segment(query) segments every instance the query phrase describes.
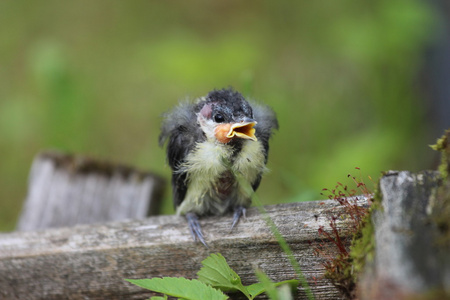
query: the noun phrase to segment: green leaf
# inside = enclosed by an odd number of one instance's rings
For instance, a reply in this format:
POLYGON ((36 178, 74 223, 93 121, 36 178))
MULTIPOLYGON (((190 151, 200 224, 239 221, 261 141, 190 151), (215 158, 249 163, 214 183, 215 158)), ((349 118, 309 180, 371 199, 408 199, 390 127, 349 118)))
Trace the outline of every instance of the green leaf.
POLYGON ((250 299, 252 299, 245 286, 242 285, 240 277, 230 267, 223 256, 219 253, 217 254, 211 254, 209 257, 202 261, 203 266, 197 274, 199 280, 206 284, 219 289, 226 292, 230 292, 238 290, 240 291, 250 299))
POLYGON ((261 277, 260 279, 258 273, 259 272, 263 273, 260 271, 256 271, 256 273, 261 282, 254 284, 251 285, 246 287, 251 297, 253 298, 267 291, 267 287, 271 288, 271 285, 274 285, 274 287, 279 287, 283 285, 288 285, 292 289, 296 289, 299 284, 299 280, 288 280, 280 282, 273 283, 271 280, 268 287, 266 285, 267 283, 261 281, 261 277))
POLYGON ((209 286, 198 280, 191 280, 184 278, 165 277, 163 278, 141 279, 126 279, 128 282, 149 290, 168 295, 189 300, 207 299, 216 300, 224 300, 229 298, 220 291, 209 286))
POLYGON ((154 296, 149 299, 151 300, 166 300, 168 299, 166 295, 162 296, 164 297, 158 296, 154 296))
POLYGON ((266 293, 269 297, 272 300, 280 300, 278 296, 277 290, 275 285, 271 279, 263 272, 260 270, 256 270, 256 272, 255 272, 260 282, 261 283, 262 283, 266 293))
POLYGON ((265 292, 265 287, 263 283, 259 282, 246 287, 247 289, 247 290, 252 298, 256 297, 256 296, 261 294, 265 292))

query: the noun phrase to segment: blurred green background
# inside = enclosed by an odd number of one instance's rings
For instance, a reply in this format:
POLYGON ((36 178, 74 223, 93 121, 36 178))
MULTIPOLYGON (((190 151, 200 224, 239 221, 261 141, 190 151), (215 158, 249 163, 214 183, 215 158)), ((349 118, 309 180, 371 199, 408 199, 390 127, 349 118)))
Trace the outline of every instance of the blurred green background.
MULTIPOLYGON (((391 169, 419 170, 432 167, 433 152, 426 146, 438 137, 430 135, 424 98, 420 93, 419 74, 424 62, 424 52, 432 37, 435 15, 425 2, 412 0, 336 1, 73 1, 0 1, 0 193, 0 230, 13 230, 27 191, 27 178, 33 157, 42 149, 57 149, 127 164, 170 178, 170 170, 165 163, 165 153, 157 144, 161 115, 181 99, 203 96, 212 89, 232 86, 249 97, 271 105, 279 117, 280 129, 272 140, 269 167, 272 171, 264 178, 258 194, 264 204, 321 199, 321 188, 334 186, 337 181, 345 182, 348 173, 377 179, 381 171, 391 169), (362 168, 361 175, 354 167, 362 168)), ((165 200, 165 213, 172 213, 169 190, 165 200)))

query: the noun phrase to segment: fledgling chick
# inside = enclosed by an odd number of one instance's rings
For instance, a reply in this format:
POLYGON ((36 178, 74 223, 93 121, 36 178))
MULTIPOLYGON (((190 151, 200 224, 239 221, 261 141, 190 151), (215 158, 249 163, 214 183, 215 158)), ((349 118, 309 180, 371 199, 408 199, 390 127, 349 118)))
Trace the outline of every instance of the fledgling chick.
POLYGON ((230 89, 215 90, 191 103, 182 103, 166 114, 161 129, 159 140, 161 147, 168 139, 167 152, 168 162, 173 171, 172 176, 173 199, 177 214, 186 216, 192 237, 207 246, 198 221, 198 216, 209 215, 220 215, 233 210, 234 214, 231 229, 237 224, 240 218, 251 204, 252 193, 258 188, 262 176, 266 169, 269 147, 269 139, 274 129, 278 129, 278 123, 274 112, 267 106, 247 101, 240 93, 230 89))

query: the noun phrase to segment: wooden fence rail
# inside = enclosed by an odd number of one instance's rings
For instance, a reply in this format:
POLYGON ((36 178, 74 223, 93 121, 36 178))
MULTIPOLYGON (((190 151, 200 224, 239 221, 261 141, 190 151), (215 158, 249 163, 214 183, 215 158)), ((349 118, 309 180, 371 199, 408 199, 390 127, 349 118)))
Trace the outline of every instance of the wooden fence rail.
MULTIPOLYGON (((266 206, 267 216, 256 208, 249 209, 246 217, 230 232, 231 216, 201 218, 201 223, 209 248, 193 242, 184 218, 176 216, 158 216, 146 218, 151 207, 157 202, 162 181, 154 175, 97 163, 59 155, 39 155, 35 163, 30 182, 30 188, 35 193, 29 193, 19 228, 26 231, 0 234, 0 299, 147 299, 151 293, 123 280, 170 276, 195 278, 203 260, 211 253, 221 253, 246 285, 257 282, 254 270, 260 267, 274 282, 297 278, 296 274, 278 243, 266 221, 269 216, 287 241, 300 265, 316 299, 342 299, 338 289, 324 277, 323 259, 316 256, 313 251, 319 243, 330 249, 334 245, 319 232, 319 228, 329 228, 330 217, 344 208, 331 200, 266 206), (95 195, 104 200, 99 202, 99 210, 108 209, 110 214, 83 216, 92 212, 89 201, 95 200, 95 195), (133 208, 123 215, 121 205, 110 204, 109 200, 119 203, 131 203, 133 208), (54 216, 50 212, 61 211, 61 207, 68 217, 54 216), (74 202, 78 204, 72 209, 64 209, 74 202), (74 221, 86 224, 70 227, 74 221), (84 187, 79 194, 76 187, 84 187), (111 193, 112 186, 119 192, 111 193), (55 180, 63 185, 51 184, 55 180), (33 218, 33 210, 39 217, 33 218), (104 223, 90 224, 99 220, 104 223)), ((369 260, 358 284, 360 299, 416 299, 417 295, 427 295, 428 299, 443 299, 450 296, 450 263, 448 229, 450 223, 442 213, 450 211, 450 196, 436 196, 438 187, 444 185, 438 172, 389 172, 380 181, 379 188, 382 202, 372 216, 374 253, 368 253, 369 260), (439 214, 439 223, 433 218, 439 214)), ((339 218, 337 223, 341 237, 348 244, 352 237, 348 231, 348 218, 339 218)), ((307 299, 304 290, 300 285, 295 299, 307 299)), ((357 205, 368 205, 367 200, 361 197, 357 205)), ((232 299, 244 299, 234 295, 232 299)))
MULTIPOLYGON (((150 294, 144 290, 125 282, 124 278, 144 278, 168 276, 182 276, 188 278, 196 278, 196 272, 201 268, 201 261, 211 253, 221 253, 246 284, 257 282, 254 272, 255 267, 259 267, 275 281, 293 279, 297 276, 257 208, 250 208, 247 215, 234 230, 230 232, 231 216, 203 218, 201 222, 210 248, 193 242, 184 219, 176 216, 159 216, 137 221, 120 222, 97 225, 83 225, 69 228, 49 229, 42 231, 8 233, 0 235, 0 299, 146 299, 150 294)), ((292 249, 303 270, 317 299, 339 299, 339 294, 336 288, 327 280, 323 278, 324 271, 320 259, 313 254, 313 244, 323 238, 318 236, 318 226, 327 226, 327 215, 337 208, 335 201, 312 202, 276 205, 266 207, 268 213, 292 249)), ((305 296, 300 287, 299 299, 305 296)), ((341 222, 340 226, 345 227, 345 222, 341 222)))

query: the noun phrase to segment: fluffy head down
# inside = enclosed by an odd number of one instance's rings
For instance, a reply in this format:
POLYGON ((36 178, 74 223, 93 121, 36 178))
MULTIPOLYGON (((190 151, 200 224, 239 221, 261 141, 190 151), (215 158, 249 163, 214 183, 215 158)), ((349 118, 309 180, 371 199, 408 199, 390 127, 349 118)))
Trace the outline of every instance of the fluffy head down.
POLYGON ((186 102, 179 105, 166 115, 161 127, 160 144, 168 140, 167 153, 168 162, 173 171, 172 180, 174 203, 179 214, 193 212, 199 215, 208 214, 219 214, 239 206, 248 207, 252 199, 247 187, 254 191, 258 188, 267 161, 269 146, 268 142, 273 130, 278 128, 278 123, 274 113, 269 107, 246 100, 241 94, 231 89, 213 91, 193 103, 186 102), (219 136, 218 131, 223 132, 223 141, 219 136))

